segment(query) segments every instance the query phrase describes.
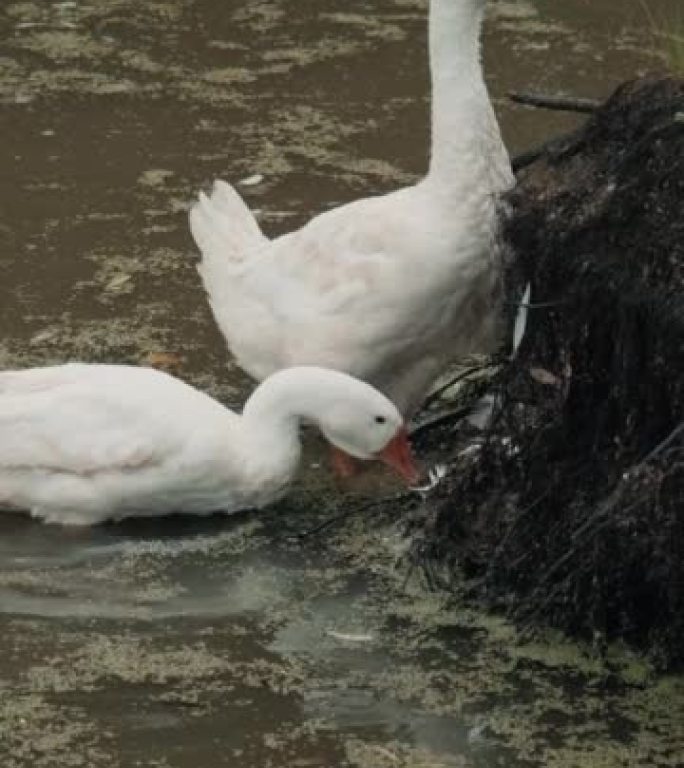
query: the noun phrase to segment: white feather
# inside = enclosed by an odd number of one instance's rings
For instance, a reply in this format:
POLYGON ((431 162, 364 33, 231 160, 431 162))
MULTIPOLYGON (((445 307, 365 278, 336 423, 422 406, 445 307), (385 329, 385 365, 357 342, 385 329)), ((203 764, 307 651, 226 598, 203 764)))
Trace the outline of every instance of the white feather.
POLYGON ((522 341, 526 330, 531 294, 531 283, 527 282, 516 316, 514 326, 512 347, 511 358, 515 357, 522 341))

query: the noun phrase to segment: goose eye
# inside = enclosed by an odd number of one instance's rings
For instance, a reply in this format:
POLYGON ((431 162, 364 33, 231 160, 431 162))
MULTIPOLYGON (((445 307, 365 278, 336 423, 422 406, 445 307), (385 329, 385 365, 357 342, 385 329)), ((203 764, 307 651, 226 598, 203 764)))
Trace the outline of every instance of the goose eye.
POLYGON ((375 422, 378 424, 382 424, 386 423, 386 418, 383 416, 376 416, 375 418, 375 422))

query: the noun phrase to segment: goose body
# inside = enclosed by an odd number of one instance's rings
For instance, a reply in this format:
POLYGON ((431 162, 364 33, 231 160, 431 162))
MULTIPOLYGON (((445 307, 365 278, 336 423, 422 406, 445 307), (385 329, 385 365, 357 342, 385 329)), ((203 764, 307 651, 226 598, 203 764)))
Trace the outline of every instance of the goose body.
POLYGON ((202 255, 199 269, 217 323, 239 364, 257 380, 291 365, 319 365, 343 371, 370 383, 387 395, 407 418, 418 408, 430 385, 449 362, 473 351, 489 351, 496 340, 500 270, 496 252, 499 196, 514 183, 509 162, 487 92, 480 63, 479 38, 485 0, 430 0, 429 40, 432 81, 432 148, 429 172, 418 184, 381 196, 366 198, 319 215, 297 231, 268 240, 238 193, 227 183, 217 180, 209 197, 202 194, 190 214, 191 231, 202 255))
POLYGON ((305 419, 318 425, 333 445, 360 458, 382 458, 413 479, 414 473, 400 415, 388 399, 368 385, 341 373, 317 368, 297 368, 279 372, 257 387, 240 415, 178 379, 153 369, 124 366, 75 364, 0 373, 0 508, 29 510, 34 517, 65 524, 93 524, 109 519, 180 512, 198 514, 262 507, 282 496, 296 471, 300 457, 299 422, 305 419))

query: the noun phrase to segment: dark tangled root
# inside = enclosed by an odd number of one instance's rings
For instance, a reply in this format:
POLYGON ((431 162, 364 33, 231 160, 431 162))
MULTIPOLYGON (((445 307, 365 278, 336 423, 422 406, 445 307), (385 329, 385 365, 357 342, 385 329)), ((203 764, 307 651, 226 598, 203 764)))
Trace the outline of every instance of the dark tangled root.
POLYGON ((532 283, 532 301, 526 333, 516 359, 504 368, 496 384, 499 398, 493 426, 477 459, 461 463, 440 494, 431 553, 452 563, 474 592, 528 624, 543 621, 573 633, 597 639, 623 638, 649 650, 664 667, 684 664, 684 83, 671 79, 626 83, 589 120, 588 124, 525 171, 515 195, 507 237, 515 257, 509 276, 510 297, 519 297, 526 282, 532 283))

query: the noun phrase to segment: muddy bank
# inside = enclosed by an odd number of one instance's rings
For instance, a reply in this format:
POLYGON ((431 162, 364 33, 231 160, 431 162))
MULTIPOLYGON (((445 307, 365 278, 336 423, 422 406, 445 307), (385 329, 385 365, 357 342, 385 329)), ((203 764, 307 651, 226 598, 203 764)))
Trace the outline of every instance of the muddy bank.
MULTIPOLYGON (((579 130, 544 153, 536 163, 521 172, 507 234, 513 253, 509 284, 511 303, 518 300, 526 283, 531 283, 531 304, 524 338, 514 361, 505 363, 495 378, 496 406, 481 449, 457 461, 447 484, 438 492, 430 525, 431 555, 445 561, 465 581, 467 594, 502 609, 528 627, 542 622, 593 640, 599 650, 605 642, 619 637, 646 649, 663 668, 684 663, 684 353, 684 84, 679 79, 625 83, 579 130)), ((450 435, 452 443, 465 440, 463 426, 450 435)))

